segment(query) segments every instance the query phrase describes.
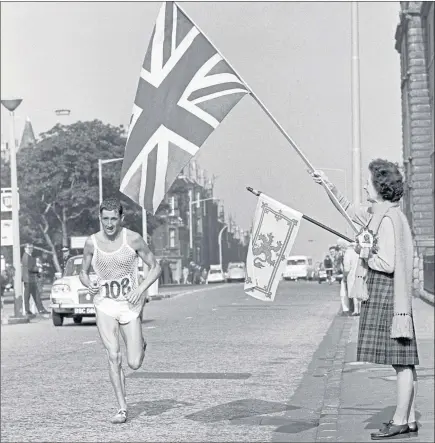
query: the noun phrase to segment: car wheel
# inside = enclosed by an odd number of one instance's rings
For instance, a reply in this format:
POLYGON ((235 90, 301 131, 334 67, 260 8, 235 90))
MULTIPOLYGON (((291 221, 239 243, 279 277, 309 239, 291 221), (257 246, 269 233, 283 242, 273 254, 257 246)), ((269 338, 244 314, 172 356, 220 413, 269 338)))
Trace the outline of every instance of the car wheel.
POLYGON ((52 312, 52 317, 53 325, 56 326, 63 326, 64 316, 55 312, 52 312))
POLYGON ((83 317, 79 316, 75 316, 77 317, 73 317, 73 320, 75 324, 81 324, 83 319, 83 317))

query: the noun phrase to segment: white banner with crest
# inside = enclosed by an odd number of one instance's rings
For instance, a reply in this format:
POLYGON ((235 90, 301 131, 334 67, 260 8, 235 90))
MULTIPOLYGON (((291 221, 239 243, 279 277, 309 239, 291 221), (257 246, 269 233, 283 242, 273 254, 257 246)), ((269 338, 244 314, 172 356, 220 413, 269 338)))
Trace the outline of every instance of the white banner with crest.
POLYGON ((261 193, 258 200, 246 264, 246 277, 244 289, 248 295, 263 301, 274 301, 277 288, 286 264, 286 259, 289 255, 297 235, 303 214, 261 193))

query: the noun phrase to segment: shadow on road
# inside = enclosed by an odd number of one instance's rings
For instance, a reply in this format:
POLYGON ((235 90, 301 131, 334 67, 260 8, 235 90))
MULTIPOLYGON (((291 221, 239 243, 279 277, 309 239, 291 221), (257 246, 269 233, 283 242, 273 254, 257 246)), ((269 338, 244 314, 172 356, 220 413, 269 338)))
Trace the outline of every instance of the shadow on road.
POLYGON ((143 401, 132 403, 129 407, 129 420, 133 420, 141 415, 145 414, 148 416, 157 416, 162 414, 170 410, 175 408, 187 406, 191 406, 193 404, 189 403, 175 400, 176 399, 164 399, 160 400, 148 401, 143 401))
POLYGON ((300 409, 298 407, 289 405, 283 403, 266 401, 257 399, 243 399, 215 406, 186 416, 190 420, 207 423, 216 422, 224 420, 234 420, 261 415, 287 411, 296 409, 300 409))

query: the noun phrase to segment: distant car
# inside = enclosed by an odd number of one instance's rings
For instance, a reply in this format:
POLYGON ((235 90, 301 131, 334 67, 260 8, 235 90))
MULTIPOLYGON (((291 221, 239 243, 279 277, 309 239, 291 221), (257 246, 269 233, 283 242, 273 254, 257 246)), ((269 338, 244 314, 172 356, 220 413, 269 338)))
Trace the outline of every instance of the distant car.
MULTIPOLYGON (((87 288, 83 286, 79 279, 79 274, 81 270, 83 256, 80 255, 72 257, 67 261, 63 275, 54 281, 51 291, 50 298, 51 302, 50 307, 52 311, 52 319, 54 326, 62 326, 65 317, 72 318, 75 324, 80 324, 84 317, 95 317, 95 308, 93 302, 93 296, 89 293, 87 288)), ((92 268, 89 276, 93 282, 97 278, 92 268)))
POLYGON ((283 274, 283 278, 286 280, 299 280, 297 279, 311 280, 313 279, 314 271, 313 265, 311 257, 303 256, 290 256, 287 260, 286 267, 283 274))
POLYGON ((323 269, 319 269, 316 273, 316 278, 319 284, 326 281, 327 279, 327 275, 326 270, 322 268, 323 269))
POLYGON ((334 276, 334 280, 338 282, 338 283, 342 283, 341 282, 343 278, 343 274, 341 272, 339 273, 335 273, 334 276))
POLYGON ((246 271, 245 267, 245 263, 241 262, 230 262, 228 265, 228 270, 227 275, 226 277, 228 282, 239 281, 244 282, 245 280, 246 271))
POLYGON ((210 265, 210 269, 207 276, 207 283, 221 283, 225 282, 225 277, 221 267, 218 265, 210 265))

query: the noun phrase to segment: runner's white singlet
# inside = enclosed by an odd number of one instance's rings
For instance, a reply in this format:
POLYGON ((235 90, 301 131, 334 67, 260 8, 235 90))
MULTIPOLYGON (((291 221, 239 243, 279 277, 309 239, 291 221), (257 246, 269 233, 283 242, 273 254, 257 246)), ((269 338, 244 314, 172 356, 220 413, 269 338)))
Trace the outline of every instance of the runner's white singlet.
POLYGON ((96 308, 116 318, 122 323, 130 321, 132 317, 137 316, 142 305, 142 297, 135 306, 131 304, 127 301, 126 295, 130 292, 138 287, 138 256, 136 252, 127 242, 127 230, 123 227, 122 234, 123 240, 121 246, 116 250, 112 252, 105 252, 98 247, 97 241, 94 234, 91 237, 94 247, 94 252, 92 260, 92 265, 97 277, 97 282, 100 286, 100 293, 94 297, 94 303, 96 308))

